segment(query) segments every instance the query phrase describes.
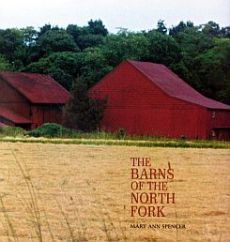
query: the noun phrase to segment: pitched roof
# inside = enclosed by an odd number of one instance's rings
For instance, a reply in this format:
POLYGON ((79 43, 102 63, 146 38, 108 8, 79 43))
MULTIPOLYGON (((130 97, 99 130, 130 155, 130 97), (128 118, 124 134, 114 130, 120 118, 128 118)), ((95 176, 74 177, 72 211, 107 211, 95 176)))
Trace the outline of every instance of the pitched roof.
POLYGON ((134 61, 128 60, 128 62, 143 74, 149 79, 163 91, 170 96, 192 103, 208 108, 213 109, 225 109, 230 110, 230 106, 206 97, 201 94, 194 89, 185 82, 178 76, 165 66, 161 64, 156 64, 148 62, 144 62, 134 61))
POLYGON ((19 124, 26 123, 31 123, 31 120, 17 113, 16 113, 9 109, 4 107, 0 106, 0 117, 2 117, 13 122, 14 123, 21 123, 19 124))
POLYGON ((14 72, 0 72, 0 77, 10 84, 14 88, 24 96, 32 103, 47 104, 63 104, 67 101, 69 96, 69 92, 65 89, 52 78, 50 76, 46 75, 32 73, 14 72))

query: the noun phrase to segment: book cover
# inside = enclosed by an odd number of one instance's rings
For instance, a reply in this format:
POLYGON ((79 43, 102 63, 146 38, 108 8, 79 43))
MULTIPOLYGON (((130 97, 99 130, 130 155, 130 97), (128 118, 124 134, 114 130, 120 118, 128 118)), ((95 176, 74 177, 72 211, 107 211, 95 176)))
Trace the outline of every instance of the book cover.
MULTIPOLYGON (((18 2, 2 1, 0 9, 0 95, 0 242, 64 242, 191 242, 230 242, 230 114, 229 97, 229 27, 222 27, 211 21, 204 25, 182 22, 185 12, 201 21, 194 12, 201 3, 189 3, 189 9, 180 1, 174 1, 177 8, 164 1, 165 12, 160 12, 162 1, 92 1, 67 1, 22 1, 18 2), (159 20, 156 28, 148 24, 152 12, 161 14, 173 24, 168 28, 163 20, 159 20), (92 20, 95 11, 104 15, 112 32, 108 31, 101 20, 92 20), (87 17, 89 22, 84 25, 76 15, 87 17), (78 85, 82 79, 85 85, 78 85), (183 16, 175 19, 175 15, 183 16)), ((229 6, 223 1, 210 2, 202 8, 202 13, 209 10, 211 14, 219 5, 229 6)), ((213 19, 223 24, 229 16, 224 12, 224 20, 213 14, 213 19)))

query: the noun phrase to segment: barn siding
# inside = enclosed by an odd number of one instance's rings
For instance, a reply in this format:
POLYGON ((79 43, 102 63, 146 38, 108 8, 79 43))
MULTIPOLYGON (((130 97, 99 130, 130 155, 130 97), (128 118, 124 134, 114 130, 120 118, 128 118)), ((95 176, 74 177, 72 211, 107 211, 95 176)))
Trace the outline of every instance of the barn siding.
POLYGON ((119 128, 124 128, 128 134, 133 134, 150 135, 176 137, 185 136, 189 138, 206 138, 207 134, 207 118, 206 109, 194 104, 189 103, 175 98, 170 97, 163 92, 160 88, 155 85, 133 67, 127 63, 123 63, 123 68, 115 68, 114 71, 105 77, 90 90, 89 95, 92 97, 102 98, 107 97, 107 106, 101 124, 101 128, 106 130, 113 131, 119 128))
POLYGON ((230 109, 229 111, 225 110, 226 111, 221 110, 217 110, 213 109, 215 110, 209 110, 209 121, 211 125, 212 128, 226 127, 230 128, 230 109))
POLYGON ((105 111, 103 119, 101 123, 101 128, 106 130, 113 131, 117 130, 119 128, 124 128, 128 134, 133 134, 152 135, 159 136, 178 137, 185 136, 189 138, 206 138, 207 133, 206 135, 205 119, 201 112, 199 108, 183 109, 182 108, 179 110, 167 108, 163 109, 151 108, 144 108, 139 106, 133 107, 121 108, 123 107, 109 107, 109 105, 105 111))
POLYGON ((208 116, 209 132, 209 136, 210 138, 214 138, 221 139, 230 140, 230 111, 224 110, 226 111, 220 110, 211 109, 213 110, 208 109, 208 116), (213 132, 214 130, 214 134, 213 132))
POLYGON ((32 108, 32 118, 31 116, 32 122, 32 128, 34 128, 44 123, 61 123, 62 121, 62 109, 60 105, 33 105, 32 108))
POLYGON ((15 112, 27 118, 31 117, 30 116, 30 104, 24 96, 23 96, 12 87, 6 82, 4 80, 0 79, 0 93, 1 91, 0 100, 0 105, 6 107, 15 112))
POLYGON ((2 116, 0 115, 3 123, 10 125, 14 125, 14 121, 18 125, 27 128, 33 128, 47 122, 58 123, 62 123, 62 108, 67 100, 69 95, 67 91, 48 76, 37 74, 5 72, 0 72, 0 107, 4 107, 6 111, 10 111, 14 113, 22 116, 27 119, 31 120, 32 125, 28 124, 21 124, 16 118, 10 121, 4 117, 3 108, 2 109, 2 116), (52 94, 47 95, 47 89, 49 93, 52 87, 52 94))

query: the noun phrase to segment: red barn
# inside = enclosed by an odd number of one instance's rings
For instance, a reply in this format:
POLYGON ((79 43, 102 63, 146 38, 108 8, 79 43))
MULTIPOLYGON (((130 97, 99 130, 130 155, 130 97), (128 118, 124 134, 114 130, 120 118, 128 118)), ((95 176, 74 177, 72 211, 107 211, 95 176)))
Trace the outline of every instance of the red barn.
POLYGON ((164 65, 145 62, 129 61, 124 61, 108 74, 89 90, 89 95, 94 98, 107 98, 107 104, 101 124, 101 128, 110 131, 114 131, 122 127, 129 134, 146 135, 175 137, 181 137, 205 139, 213 138, 220 139, 230 139, 230 106, 205 97, 199 93, 181 79, 164 65))
POLYGON ((3 124, 10 125, 19 126, 27 129, 34 128, 44 123, 49 122, 61 123, 62 115, 62 108, 68 99, 69 95, 68 91, 66 90, 49 76, 40 74, 9 72, 0 72, 0 122, 2 126, 3 124))

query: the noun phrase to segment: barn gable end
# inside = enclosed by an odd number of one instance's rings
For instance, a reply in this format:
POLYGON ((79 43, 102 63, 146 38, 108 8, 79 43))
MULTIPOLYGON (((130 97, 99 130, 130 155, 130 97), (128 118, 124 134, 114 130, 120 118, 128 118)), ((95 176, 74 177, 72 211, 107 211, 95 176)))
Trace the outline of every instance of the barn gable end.
POLYGON ((169 89, 173 87, 170 82, 171 78, 176 78, 177 76, 162 65, 156 65, 151 76, 151 67, 152 63, 148 63, 147 67, 148 71, 147 74, 144 68, 140 70, 140 66, 145 66, 145 63, 141 62, 124 61, 94 86, 90 89, 89 94, 91 97, 102 98, 107 98, 107 105, 101 125, 102 129, 113 131, 120 128, 124 128, 127 133, 131 134, 176 137, 185 136, 189 138, 209 138, 210 134, 209 112, 206 105, 214 105, 215 107, 228 108, 228 106, 204 97, 186 84, 184 85, 182 79, 179 80, 181 89, 179 95, 176 91, 177 87, 172 90, 174 95, 170 95, 169 89), (187 94, 187 98, 183 94, 182 90, 187 94), (157 71, 156 67, 161 70, 157 71), (164 84, 163 86, 160 82, 164 84))

